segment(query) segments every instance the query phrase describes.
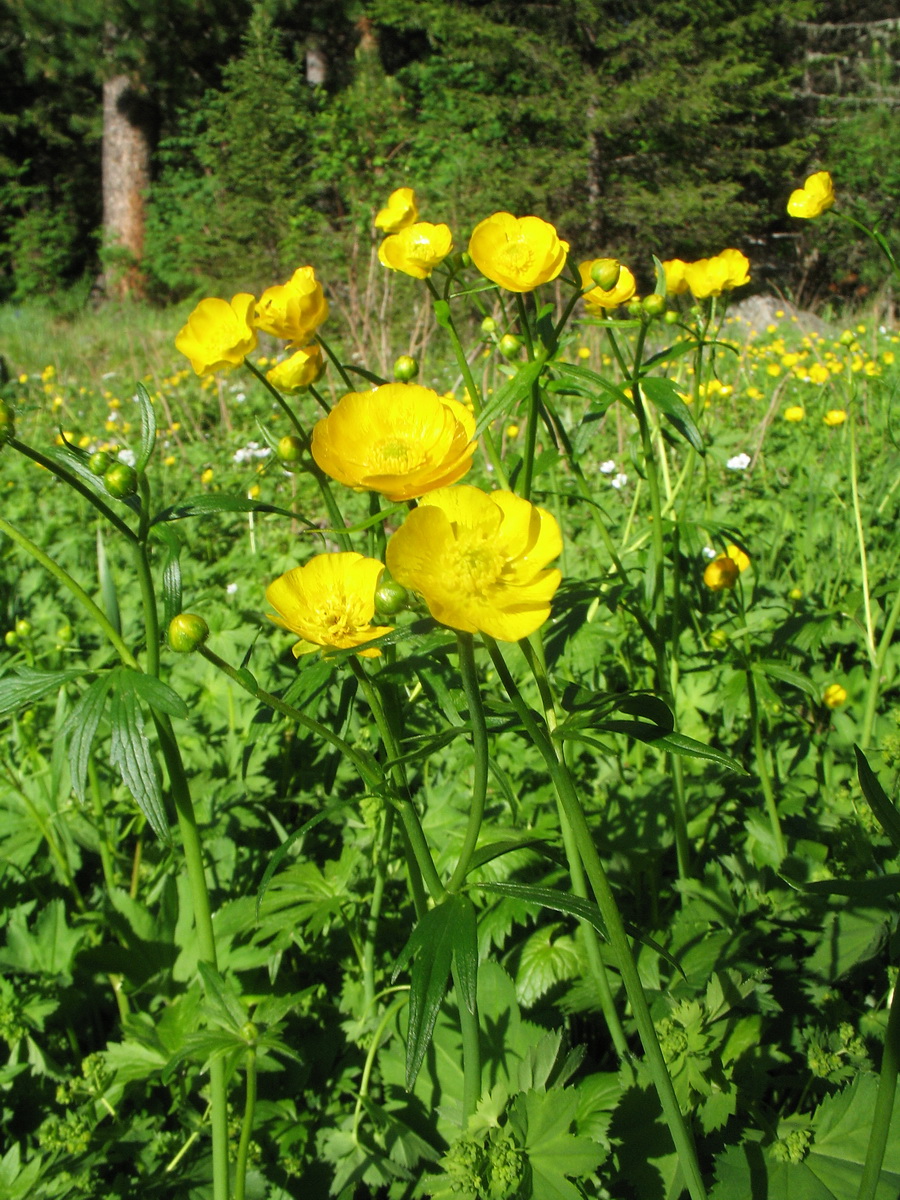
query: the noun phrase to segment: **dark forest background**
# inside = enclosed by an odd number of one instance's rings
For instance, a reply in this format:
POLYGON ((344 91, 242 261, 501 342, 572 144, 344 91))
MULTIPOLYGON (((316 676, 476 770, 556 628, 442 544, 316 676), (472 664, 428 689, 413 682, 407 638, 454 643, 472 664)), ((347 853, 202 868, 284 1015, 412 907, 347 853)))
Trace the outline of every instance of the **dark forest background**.
POLYGON ((0 299, 78 305, 105 294, 131 294, 166 303, 217 289, 262 287, 307 261, 324 273, 369 256, 372 214, 395 186, 415 186, 423 219, 449 222, 460 246, 474 222, 492 211, 534 212, 554 222, 580 256, 614 254, 649 276, 650 255, 692 258, 737 245, 751 256, 757 286, 773 279, 803 303, 866 297, 882 277, 881 266, 852 229, 835 220, 799 223, 785 216, 786 197, 811 169, 829 168, 846 212, 892 236, 900 194, 900 24, 894 3, 838 0, 302 0, 0 0, 0 299))

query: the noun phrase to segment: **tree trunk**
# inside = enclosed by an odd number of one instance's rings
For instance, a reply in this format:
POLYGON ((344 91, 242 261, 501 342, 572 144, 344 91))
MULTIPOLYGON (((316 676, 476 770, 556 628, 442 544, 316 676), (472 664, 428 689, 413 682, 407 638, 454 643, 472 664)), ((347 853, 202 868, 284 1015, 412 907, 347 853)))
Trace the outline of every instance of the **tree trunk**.
POLYGON ((145 196, 150 180, 150 141, 146 116, 146 104, 127 75, 119 74, 105 81, 103 88, 102 172, 104 249, 107 255, 102 282, 104 293, 118 297, 143 295, 143 278, 140 265, 143 256, 145 196))

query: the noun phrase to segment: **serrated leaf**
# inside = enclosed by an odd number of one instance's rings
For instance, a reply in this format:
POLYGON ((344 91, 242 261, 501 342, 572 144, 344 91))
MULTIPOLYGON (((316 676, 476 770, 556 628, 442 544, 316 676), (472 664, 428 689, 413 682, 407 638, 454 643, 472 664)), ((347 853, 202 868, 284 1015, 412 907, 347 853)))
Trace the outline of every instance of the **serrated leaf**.
POLYGON ((135 692, 128 686, 114 692, 110 714, 112 733, 110 756, 112 764, 117 767, 126 786, 156 834, 164 843, 170 840, 158 769, 145 732, 143 719, 135 692))
POLYGON ((167 552, 162 571, 162 591, 165 627, 183 610, 181 559, 182 542, 175 530, 167 524, 161 523, 154 528, 153 533, 166 547, 167 552))
POLYGON ((108 694, 115 681, 117 671, 113 670, 98 677, 81 696, 69 715, 63 730, 68 736, 68 760, 73 790, 80 801, 84 803, 86 796, 86 782, 91 749, 98 725, 105 707, 108 694))
POLYGON ((480 414, 476 426, 476 437, 480 436, 493 420, 512 411, 529 392, 540 376, 545 364, 545 357, 540 357, 521 365, 514 376, 495 392, 480 414))
POLYGON ((214 968, 208 963, 200 961, 197 966, 204 986, 207 1006, 213 1018, 226 1029, 239 1032, 247 1020, 247 1012, 232 985, 214 968))
POLYGON ((690 409, 680 395, 678 387, 672 380, 662 377, 642 377, 640 381, 641 391, 662 413, 673 426, 698 453, 705 454, 705 444, 690 409))
POLYGON ((469 1013, 475 1015, 477 1008, 477 978, 478 966, 477 921, 474 907, 468 897, 461 895, 454 898, 456 916, 452 924, 453 948, 453 975, 458 994, 469 1013))
POLYGON ((101 598, 104 611, 110 623, 119 634, 121 634, 121 620, 116 582, 106 555, 104 538, 102 529, 98 528, 96 536, 96 545, 98 576, 101 598))
POLYGON ((4 676, 0 680, 0 716, 4 716, 32 703, 70 681, 81 677, 85 672, 77 670, 48 672, 25 667, 17 669, 16 673, 4 676))
POLYGON ((900 851, 900 814, 885 792, 871 768, 865 755, 858 746, 854 746, 856 756, 858 777, 862 791, 870 807, 896 850, 900 851))
POLYGON ((133 689, 153 710, 177 717, 187 717, 189 712, 186 704, 174 690, 156 677, 124 666, 119 673, 123 685, 133 689))
POLYGON ((155 409, 146 388, 142 383, 138 383, 134 399, 138 403, 140 410, 141 436, 140 447, 136 457, 135 468, 139 473, 144 470, 155 448, 157 425, 155 409))
POLYGON ((591 1174, 607 1156, 607 1150, 591 1139, 569 1133, 577 1108, 577 1096, 574 1089, 552 1088, 546 1092, 528 1091, 516 1097, 510 1115, 510 1123, 524 1144, 532 1174, 532 1195, 535 1200, 580 1200, 582 1193, 569 1182, 569 1177, 580 1178, 591 1174))

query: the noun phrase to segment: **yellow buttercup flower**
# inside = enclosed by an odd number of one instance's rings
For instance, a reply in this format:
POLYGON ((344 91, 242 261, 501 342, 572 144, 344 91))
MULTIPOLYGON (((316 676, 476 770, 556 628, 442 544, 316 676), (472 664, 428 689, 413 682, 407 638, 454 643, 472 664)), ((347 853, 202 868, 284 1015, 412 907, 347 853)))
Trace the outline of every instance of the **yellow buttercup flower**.
POLYGON ((403 586, 421 593, 434 619, 457 630, 470 633, 481 632, 503 641, 518 641, 535 631, 549 617, 551 600, 561 580, 560 571, 546 567, 563 549, 559 527, 553 515, 511 492, 499 491, 488 494, 472 486, 441 489, 428 495, 409 515, 388 543, 386 557, 391 576, 403 586))
MULTIPOLYGON (((266 598, 279 615, 268 615, 271 620, 303 639, 292 648, 295 657, 323 648, 347 649, 359 646, 392 630, 392 626, 380 627, 371 625, 375 609, 375 591, 384 568, 382 563, 354 552, 320 554, 276 579, 266 590, 266 598)), ((377 657, 380 651, 377 647, 359 651, 364 657, 377 657)))
POLYGON ((512 292, 524 293, 556 278, 563 269, 570 245, 561 239, 552 225, 535 216, 516 217, 508 212, 498 212, 480 222, 473 231, 468 248, 469 254, 478 270, 489 280, 512 292))
POLYGON ((784 413, 784 419, 794 423, 801 422, 805 416, 805 411, 801 405, 794 405, 787 408, 784 413))
POLYGON ((792 192, 787 205, 788 214, 797 218, 809 219, 817 217, 834 205, 835 198, 831 176, 827 171, 820 171, 808 177, 802 188, 792 192))
POLYGON ((437 266, 448 256, 452 249, 452 232, 446 224, 433 225, 424 221, 408 225, 383 241, 379 247, 378 254, 381 263, 391 269, 421 279, 429 277, 437 266))
POLYGON ((579 273, 581 277, 585 303, 589 312, 615 308, 626 302, 634 296, 636 289, 636 280, 631 271, 624 265, 620 266, 618 279, 614 287, 607 291, 596 285, 591 273, 597 265, 613 261, 605 259, 587 260, 579 264, 579 273))
POLYGON ((818 362, 813 364, 809 369, 808 376, 810 381, 815 384, 822 384, 828 382, 831 373, 827 367, 818 362))
POLYGON ((846 702, 848 698, 848 692, 841 684, 833 683, 826 687, 823 693, 823 702, 828 708, 833 709, 843 706, 846 702))
POLYGON ((311 447, 314 460, 323 471, 337 481, 358 490, 374 490, 393 500, 408 500, 458 481, 469 469, 476 446, 474 417, 465 405, 417 384, 397 382, 386 384, 365 393, 350 392, 342 397, 330 413, 313 427, 311 447))
POLYGON ((707 564, 703 576, 703 582, 711 591, 718 591, 726 589, 733 589, 740 574, 740 567, 736 561, 727 554, 720 554, 707 564))
POLYGON ((746 552, 734 543, 727 543, 725 551, 726 556, 736 563, 740 572, 743 573, 750 565, 750 559, 746 552))
POLYGON ((688 289, 688 283, 685 275, 685 271, 688 265, 684 260, 677 259, 667 260, 662 263, 665 275, 667 295, 677 295, 685 293, 688 289))
POLYGON ((216 298, 208 298, 200 301, 175 339, 176 348, 189 359, 196 374, 201 376, 240 365, 257 344, 257 336, 251 322, 251 311, 255 302, 255 296, 242 293, 234 296, 230 302, 216 298))
POLYGON ((267 371, 266 377, 279 391, 289 393, 296 392, 308 387, 319 379, 324 370, 324 362, 321 348, 315 343, 307 347, 297 350, 288 358, 267 371))
POLYGON ((743 253, 735 249, 729 248, 712 257, 685 264, 684 277, 692 294, 698 299, 721 295, 723 291, 730 290, 747 283, 749 279, 749 261, 743 253))
POLYGON ((376 227, 389 234, 393 234, 416 222, 418 218, 418 210, 413 189, 408 187, 403 187, 396 190, 391 194, 385 207, 379 210, 374 221, 376 227))
POLYGON ((823 418, 824 422, 831 427, 835 427, 840 425, 845 422, 847 418, 847 414, 845 410, 837 409, 827 411, 823 418))
POLYGON ((310 266, 297 268, 288 283, 267 288, 255 306, 254 323, 258 329, 299 346, 310 342, 317 329, 329 316, 329 307, 320 283, 316 280, 314 268, 310 266))

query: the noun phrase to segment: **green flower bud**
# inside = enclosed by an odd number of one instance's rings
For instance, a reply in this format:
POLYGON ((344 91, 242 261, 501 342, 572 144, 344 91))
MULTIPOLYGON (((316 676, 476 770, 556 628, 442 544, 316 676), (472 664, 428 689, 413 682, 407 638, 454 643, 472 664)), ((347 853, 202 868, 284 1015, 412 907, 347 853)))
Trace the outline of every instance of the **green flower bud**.
POLYGON ((102 477, 115 461, 107 451, 96 451, 90 455, 87 465, 89 470, 97 477, 102 477))
POLYGON ((668 309, 663 315, 663 319, 666 324, 671 325, 678 323, 679 319, 679 314, 674 310, 668 309))
POLYGON ((243 1040, 250 1045, 255 1045, 258 1039, 259 1033, 257 1026, 251 1021, 246 1021, 239 1032, 243 1040))
POLYGON ((666 300, 663 295, 656 293, 651 293, 644 298, 642 302, 642 306, 645 313, 652 318, 661 316, 666 310, 666 300))
POLYGON ((628 314, 633 318, 641 317, 645 315, 643 305, 641 300, 636 298, 629 302, 627 309, 628 314))
POLYGON ((11 409, 4 401, 0 400, 0 447, 9 441, 15 435, 15 424, 14 415, 11 409))
POLYGON ((522 343, 520 339, 514 334, 508 333, 501 338, 499 344, 500 353, 507 359, 511 359, 515 357, 519 354, 522 343))
POLYGON ((720 648, 726 645, 729 640, 729 635, 727 631, 723 629, 714 629, 710 635, 710 644, 715 647, 720 648))
POLYGON ((290 471, 296 469, 302 458, 304 449, 303 442, 296 435, 286 435, 279 440, 276 453, 280 463, 285 469, 290 471))
POLYGON ((839 343, 843 346, 851 346, 856 339, 854 332, 848 329, 843 331, 839 339, 839 343))
POLYGON ((65 623, 58 628, 56 632, 56 637, 58 642, 64 644, 71 642, 73 635, 73 630, 71 624, 65 623))
POLYGON ((462 268, 467 268, 472 265, 472 261, 471 257, 467 251, 465 251, 460 254, 460 264, 462 268))
POLYGON ((15 624, 15 631, 20 639, 27 639, 31 634, 33 630, 31 622, 25 618, 19 618, 15 624))
POLYGON ((19 638, 14 629, 12 630, 8 630, 4 635, 4 641, 7 647, 13 648, 19 644, 19 638))
POLYGON ((621 266, 618 260, 612 259, 600 259, 595 263, 590 272, 592 281, 603 291, 612 291, 618 283, 621 271, 621 266))
POLYGON ((106 470, 103 476, 104 484, 109 495, 117 499, 124 500, 133 495, 137 489, 137 473, 134 468, 123 462, 116 462, 106 470))
POLYGON ((415 358, 409 355, 401 355, 396 359, 393 369, 395 379, 401 382, 409 382, 416 378, 419 372, 419 365, 415 358))
POLYGON ((379 612, 389 616, 395 615, 406 608, 409 602, 409 594, 405 588, 394 580, 383 580, 375 592, 375 607, 379 612))
POLYGON ((189 653, 194 651, 204 644, 209 635, 209 628, 206 622, 201 616, 190 613, 181 613, 172 619, 168 628, 168 640, 172 649, 180 653, 189 653))
POLYGON ((488 336, 496 332, 497 328, 497 324, 493 317, 486 316, 481 323, 481 331, 483 335, 488 336))

